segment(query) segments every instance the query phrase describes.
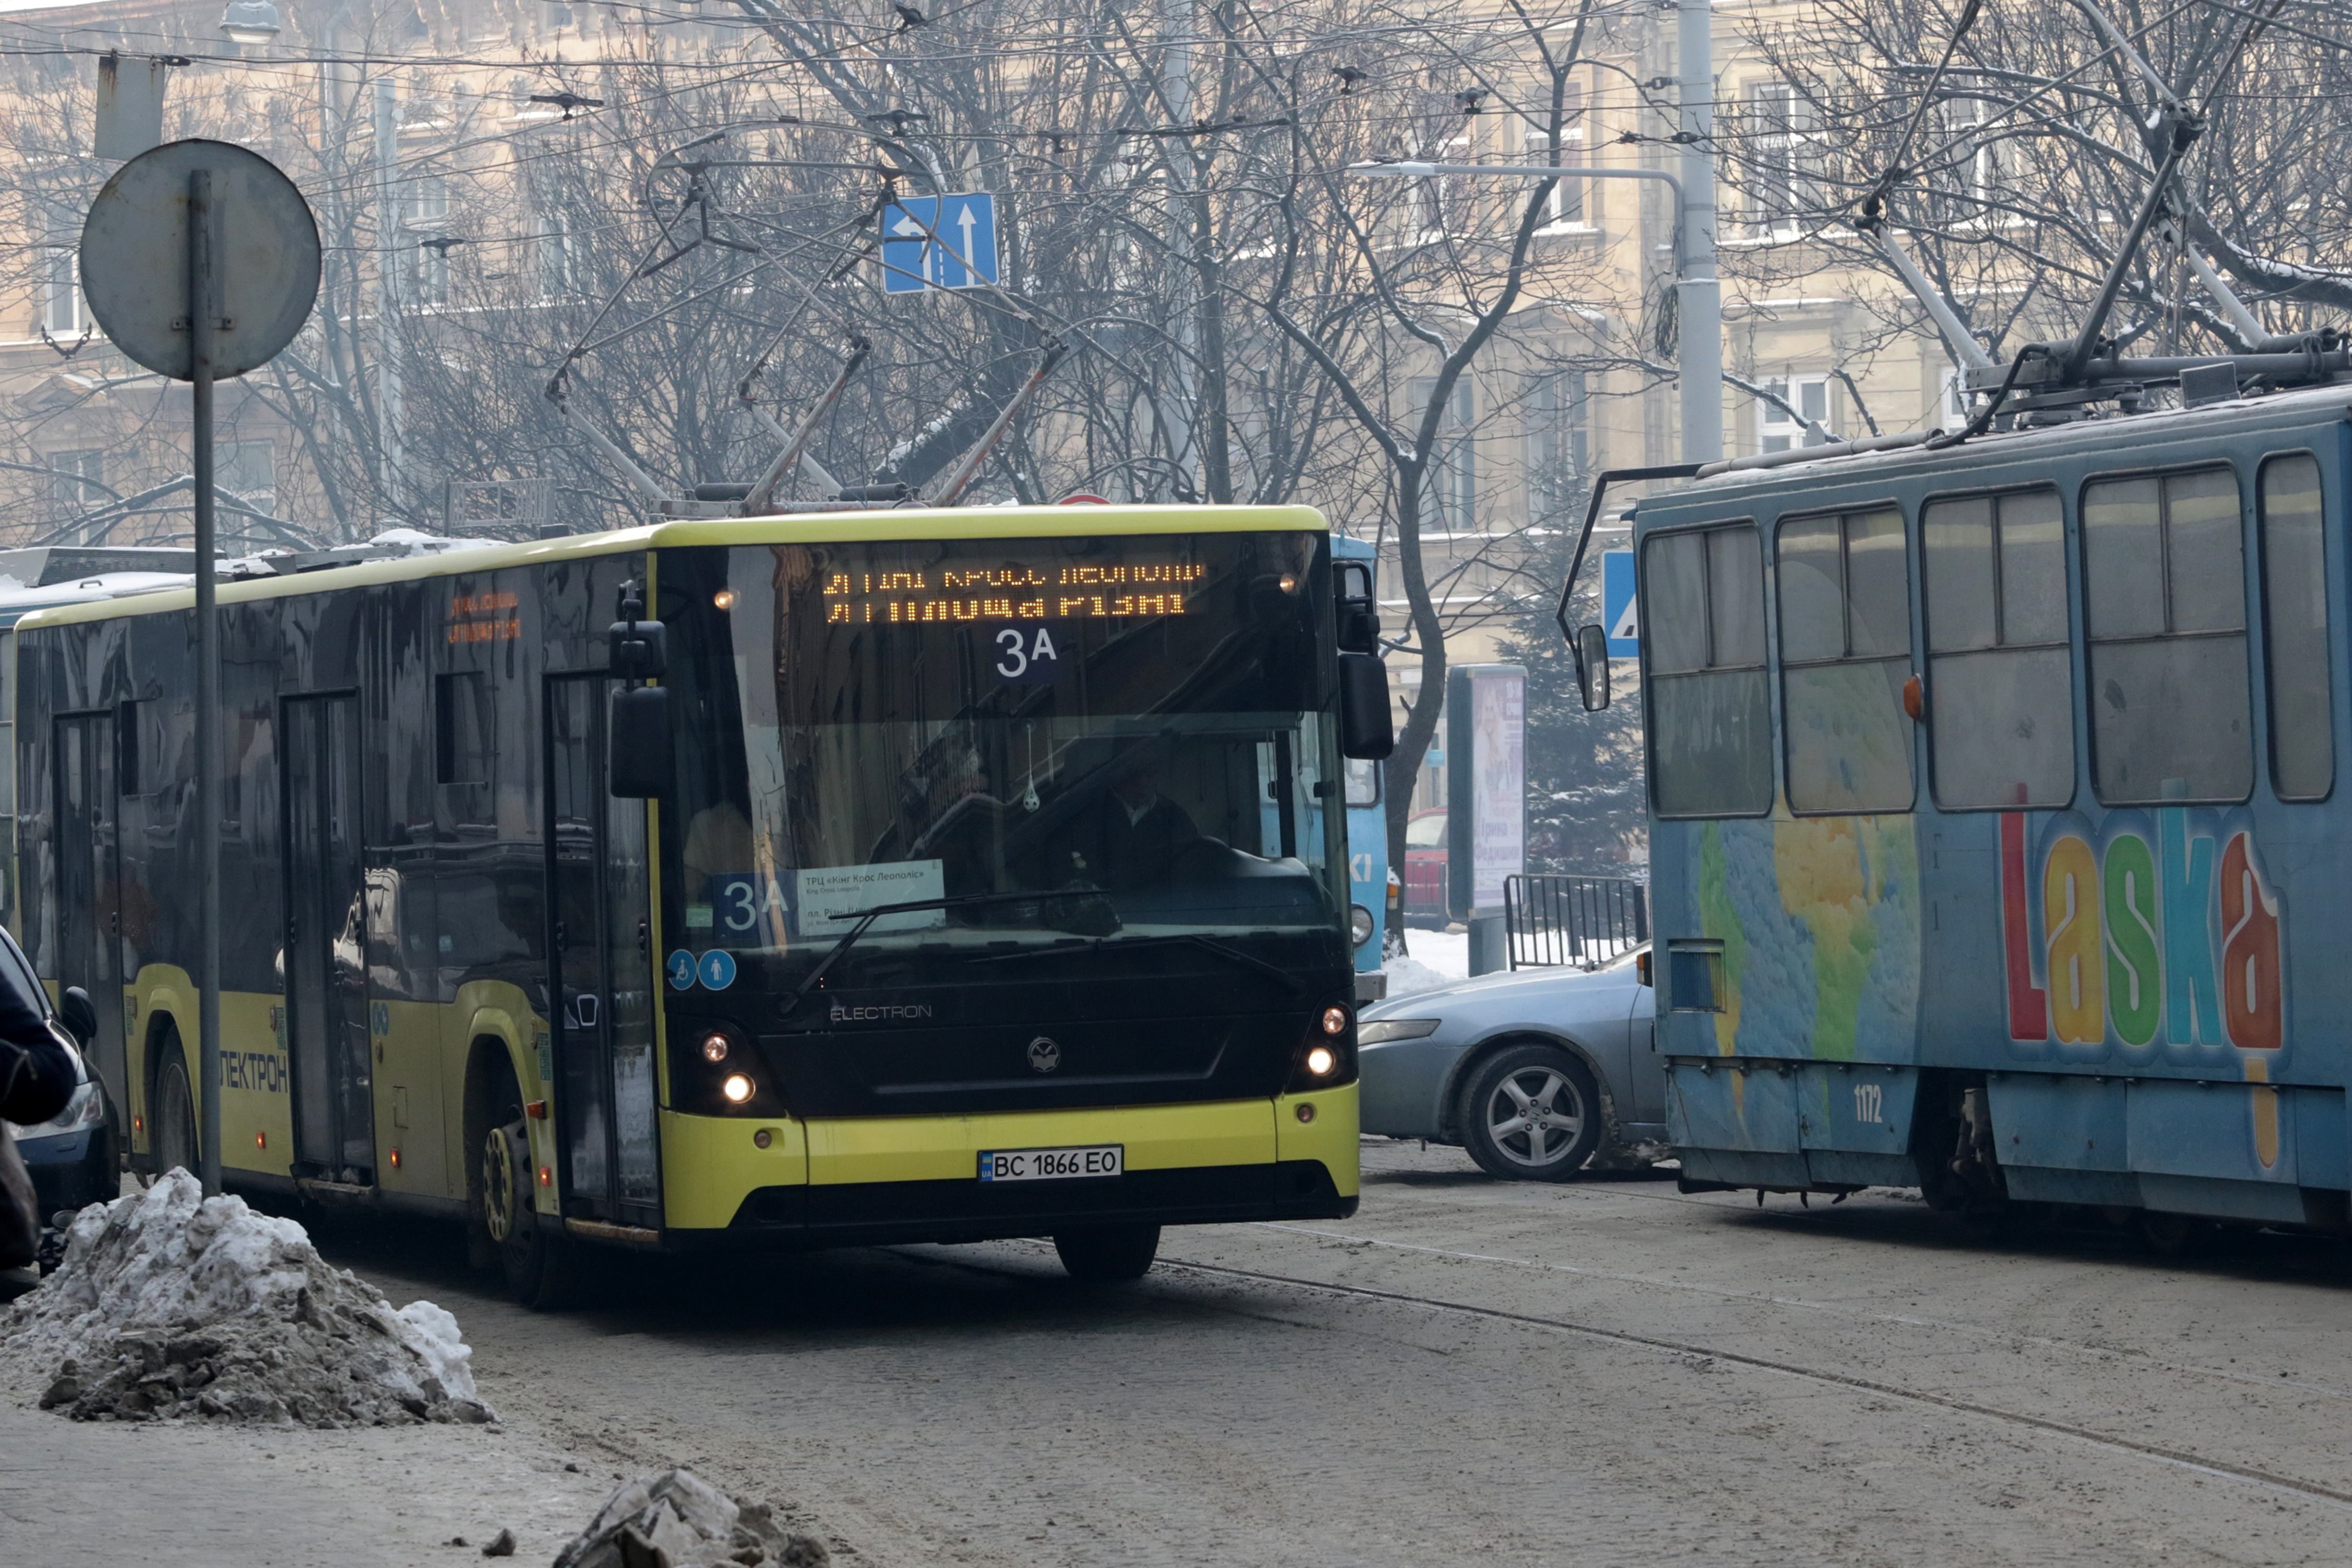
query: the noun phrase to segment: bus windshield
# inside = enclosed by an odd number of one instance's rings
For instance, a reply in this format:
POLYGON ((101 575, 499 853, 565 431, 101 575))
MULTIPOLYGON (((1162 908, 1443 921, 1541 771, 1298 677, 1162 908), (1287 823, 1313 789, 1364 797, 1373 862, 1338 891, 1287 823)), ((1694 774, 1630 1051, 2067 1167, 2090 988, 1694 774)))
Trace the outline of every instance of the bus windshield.
POLYGON ((1304 532, 1188 536, 847 542, 664 552, 658 570, 680 746, 676 813, 665 858, 667 917, 687 943, 780 966, 769 981, 792 984, 879 905, 931 904, 866 921, 857 952, 939 954, 961 968, 992 952, 1170 936, 1263 937, 1343 929, 1345 855, 1336 735, 1322 701, 1330 663, 1325 542, 1304 532))

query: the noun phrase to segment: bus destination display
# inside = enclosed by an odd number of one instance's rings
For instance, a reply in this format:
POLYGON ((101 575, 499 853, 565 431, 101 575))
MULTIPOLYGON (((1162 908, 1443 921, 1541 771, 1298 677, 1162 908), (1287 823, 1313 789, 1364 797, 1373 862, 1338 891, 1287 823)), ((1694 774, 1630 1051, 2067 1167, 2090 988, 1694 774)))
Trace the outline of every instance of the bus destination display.
POLYGON ((884 625, 1134 618, 1186 615, 1190 588, 1209 576, 1209 566, 1197 563, 1073 562, 1040 568, 1016 564, 899 570, 835 571, 828 574, 822 592, 828 624, 884 625))

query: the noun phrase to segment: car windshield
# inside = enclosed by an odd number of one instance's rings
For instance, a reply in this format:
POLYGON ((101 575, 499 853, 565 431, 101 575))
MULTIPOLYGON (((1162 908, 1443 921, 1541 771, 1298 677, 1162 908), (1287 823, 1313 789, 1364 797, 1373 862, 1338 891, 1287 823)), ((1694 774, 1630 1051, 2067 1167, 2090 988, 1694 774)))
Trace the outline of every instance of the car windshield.
POLYGON ((1437 812, 1416 816, 1407 824, 1406 847, 1415 848, 1444 847, 1446 841, 1446 813, 1437 812))
POLYGON ((681 833, 669 837, 665 874, 687 942, 782 962, 792 981, 877 905, 928 904, 869 921, 857 947, 973 950, 1103 939, 1336 929, 1345 910, 1343 812, 1335 732, 1318 700, 1329 662, 1325 548, 1311 533, 1234 533, 1139 538, 893 542, 665 551, 659 578, 679 728, 681 833))

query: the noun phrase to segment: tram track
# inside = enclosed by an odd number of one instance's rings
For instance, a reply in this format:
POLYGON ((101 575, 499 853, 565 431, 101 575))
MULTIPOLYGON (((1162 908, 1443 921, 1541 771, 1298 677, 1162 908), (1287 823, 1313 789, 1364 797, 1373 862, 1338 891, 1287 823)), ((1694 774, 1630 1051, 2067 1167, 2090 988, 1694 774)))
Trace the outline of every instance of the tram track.
POLYGON ((2064 1437, 2105 1451, 2291 1495, 2352 1513, 2352 1492, 2160 1445, 2140 1442, 2088 1427, 1954 1396, 1698 1342, 1600 1326, 1550 1315, 1463 1302, 1437 1297, 1162 1256, 1155 1267, 1260 1284, 1286 1287, 1559 1332, 1677 1357, 1717 1362, 1852 1393, 1868 1394, 2064 1437))

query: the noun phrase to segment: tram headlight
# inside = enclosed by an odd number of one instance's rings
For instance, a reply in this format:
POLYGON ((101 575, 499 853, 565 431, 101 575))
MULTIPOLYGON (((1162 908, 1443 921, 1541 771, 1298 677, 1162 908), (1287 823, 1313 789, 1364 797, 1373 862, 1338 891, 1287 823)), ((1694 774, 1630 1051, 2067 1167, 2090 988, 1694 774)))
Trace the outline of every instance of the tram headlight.
POLYGON ((755 1084, 747 1074, 737 1072, 727 1075, 720 1086, 721 1093, 730 1103, 739 1106, 748 1102, 755 1094, 755 1084))

